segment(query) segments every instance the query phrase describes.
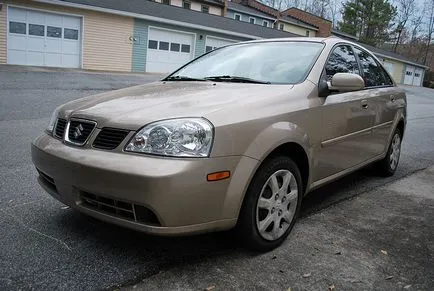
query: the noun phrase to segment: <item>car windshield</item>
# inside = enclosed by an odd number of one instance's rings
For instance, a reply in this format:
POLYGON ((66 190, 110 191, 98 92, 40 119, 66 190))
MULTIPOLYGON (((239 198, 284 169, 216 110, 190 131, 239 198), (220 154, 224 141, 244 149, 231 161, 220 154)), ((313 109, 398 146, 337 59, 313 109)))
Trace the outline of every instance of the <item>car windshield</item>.
POLYGON ((323 43, 311 42, 303 42, 287 41, 285 42, 273 42, 251 43, 239 44, 221 48, 211 52, 197 59, 165 79, 168 80, 178 81, 201 80, 208 80, 226 82, 271 83, 269 84, 294 84, 302 82, 306 77, 321 51, 323 47, 323 43))

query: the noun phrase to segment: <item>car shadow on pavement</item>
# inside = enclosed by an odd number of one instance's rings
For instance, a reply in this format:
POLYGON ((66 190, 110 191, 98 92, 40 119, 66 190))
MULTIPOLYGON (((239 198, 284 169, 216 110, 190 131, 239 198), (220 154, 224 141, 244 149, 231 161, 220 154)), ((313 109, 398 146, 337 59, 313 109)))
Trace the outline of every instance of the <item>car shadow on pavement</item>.
MULTIPOLYGON (((77 211, 70 210, 56 217, 60 226, 67 232, 68 237, 81 240, 71 244, 73 250, 75 245, 85 249, 92 249, 101 260, 107 260, 108 265, 114 258, 118 263, 118 270, 129 270, 136 269, 135 275, 131 275, 126 271, 122 276, 127 279, 121 285, 132 285, 143 279, 156 274, 163 270, 187 263, 191 264, 205 260, 211 260, 216 257, 226 256, 230 259, 255 256, 259 254, 244 250, 236 241, 233 231, 229 231, 181 237, 161 237, 146 234, 107 223, 94 219, 77 211)), ((342 193, 372 177, 368 171, 361 170, 311 193, 304 199, 301 214, 301 219, 340 200, 345 199, 342 193)), ((81 252, 78 248, 77 255, 81 256, 81 252)))

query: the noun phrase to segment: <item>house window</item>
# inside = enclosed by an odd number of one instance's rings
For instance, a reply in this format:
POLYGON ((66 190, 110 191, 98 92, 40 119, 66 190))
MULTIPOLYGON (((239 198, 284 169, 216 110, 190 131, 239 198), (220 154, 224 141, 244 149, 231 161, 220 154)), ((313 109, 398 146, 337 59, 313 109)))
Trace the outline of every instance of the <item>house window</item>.
POLYGON ((72 29, 64 28, 64 39, 77 40, 78 40, 78 30, 76 29, 72 29))
POLYGON ((58 38, 62 38, 62 29, 59 27, 47 26, 47 36, 49 37, 58 38))
POLYGON ((149 40, 148 44, 148 48, 151 49, 157 49, 158 47, 158 41, 154 40, 149 40))
POLYGON ((166 5, 170 5, 170 0, 162 0, 162 2, 161 3, 166 5))
POLYGON ((306 30, 306 36, 309 37, 310 35, 310 31, 308 30, 306 30))
POLYGON ((170 46, 170 50, 173 51, 179 52, 180 50, 180 44, 178 43, 171 43, 170 46))
POLYGON ((240 21, 241 21, 241 15, 239 14, 234 14, 234 19, 240 21))
POLYGON ((201 11, 204 13, 209 13, 209 6, 207 5, 202 5, 201 7, 201 11))
POLYGON ((189 0, 184 0, 183 3, 183 8, 186 9, 190 9, 191 8, 191 4, 189 0))
POLYGON ((22 34, 26 34, 26 23, 25 23, 10 21, 9 24, 9 32, 11 33, 22 34))
POLYGON ((269 26, 269 22, 264 20, 263 23, 263 25, 264 27, 268 27, 269 26))
POLYGON ((282 30, 284 29, 284 25, 282 22, 279 26, 279 29, 282 30))
POLYGON ((159 50, 167 50, 165 51, 169 50, 169 42, 165 42, 161 41, 159 43, 159 50))
POLYGON ((251 17, 249 17, 249 23, 254 24, 255 24, 255 18, 251 17))
POLYGON ((45 29, 44 25, 30 24, 29 25, 29 35, 40 36, 44 36, 45 34, 45 29))
POLYGON ((190 53, 190 45, 182 44, 181 47, 181 52, 188 53, 190 53))

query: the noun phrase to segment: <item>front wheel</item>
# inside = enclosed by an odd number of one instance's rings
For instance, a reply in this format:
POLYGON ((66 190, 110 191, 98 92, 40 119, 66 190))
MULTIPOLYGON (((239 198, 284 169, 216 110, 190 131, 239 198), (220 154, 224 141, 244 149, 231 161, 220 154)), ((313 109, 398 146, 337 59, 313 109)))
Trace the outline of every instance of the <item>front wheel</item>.
POLYGON ((269 159, 263 164, 255 175, 248 189, 239 218, 238 230, 242 240, 248 248, 258 251, 268 251, 273 249, 281 244, 289 234, 294 225, 300 209, 303 191, 300 172, 296 164, 288 157, 280 156, 269 159))
POLYGON ((399 129, 396 129, 394 133, 385 158, 377 163, 377 167, 379 174, 386 177, 391 176, 395 173, 399 162, 401 149, 402 135, 399 129))

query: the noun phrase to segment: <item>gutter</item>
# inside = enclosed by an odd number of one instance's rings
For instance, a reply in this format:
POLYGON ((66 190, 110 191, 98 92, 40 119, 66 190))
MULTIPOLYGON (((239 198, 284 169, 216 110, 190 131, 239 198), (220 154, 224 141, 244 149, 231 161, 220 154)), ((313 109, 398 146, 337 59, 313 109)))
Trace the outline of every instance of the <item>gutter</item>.
POLYGON ((283 22, 295 25, 301 27, 316 31, 319 31, 319 29, 315 27, 307 25, 294 22, 280 18, 280 22, 283 22))
POLYGON ((118 10, 105 8, 94 6, 82 4, 73 3, 64 1, 56 0, 33 0, 34 2, 38 2, 48 4, 60 6, 94 11, 124 16, 151 21, 153 21, 167 24, 181 26, 189 28, 197 29, 235 36, 245 38, 257 40, 258 39, 264 39, 263 37, 247 34, 229 31, 210 27, 206 26, 188 23, 180 21, 173 20, 152 16, 118 10))
POLYGON ((230 7, 229 5, 227 9, 229 10, 238 12, 252 16, 258 17, 269 20, 274 21, 275 21, 275 18, 269 17, 270 16, 265 16, 258 14, 244 11, 240 9, 230 7))
POLYGON ((380 53, 378 53, 372 52, 377 56, 378 56, 389 59, 397 61, 414 66, 421 68, 425 68, 423 69, 428 70, 430 67, 423 65, 419 64, 409 61, 407 61, 393 57, 380 53))

